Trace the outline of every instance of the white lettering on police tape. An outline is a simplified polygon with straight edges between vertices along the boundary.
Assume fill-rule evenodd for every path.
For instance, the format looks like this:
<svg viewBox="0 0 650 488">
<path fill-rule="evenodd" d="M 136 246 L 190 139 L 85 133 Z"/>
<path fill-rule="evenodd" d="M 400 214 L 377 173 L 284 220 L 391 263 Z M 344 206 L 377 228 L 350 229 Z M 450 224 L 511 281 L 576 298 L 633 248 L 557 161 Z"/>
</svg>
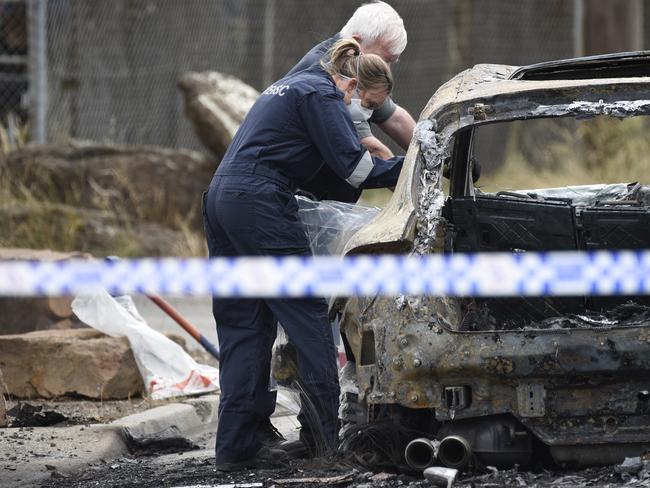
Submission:
<svg viewBox="0 0 650 488">
<path fill-rule="evenodd" d="M 284 96 L 285 92 L 290 88 L 290 85 L 284 84 L 280 85 L 272 85 L 267 88 L 263 93 L 263 95 L 271 95 Z"/>
</svg>

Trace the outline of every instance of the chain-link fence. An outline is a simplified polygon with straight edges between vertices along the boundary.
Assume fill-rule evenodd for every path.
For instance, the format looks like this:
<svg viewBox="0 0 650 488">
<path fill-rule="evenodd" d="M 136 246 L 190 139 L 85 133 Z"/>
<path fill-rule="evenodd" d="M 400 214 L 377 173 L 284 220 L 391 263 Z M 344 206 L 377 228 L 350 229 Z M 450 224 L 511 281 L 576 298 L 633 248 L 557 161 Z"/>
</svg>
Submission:
<svg viewBox="0 0 650 488">
<path fill-rule="evenodd" d="M 197 149 L 201 147 L 183 113 L 182 101 L 175 83 L 184 72 L 214 70 L 232 74 L 260 90 L 289 70 L 311 46 L 337 32 L 362 1 L 338 0 L 100 0 L 4 0 L 0 4 L 0 115 L 6 128 L 8 119 L 25 122 L 29 118 L 33 138 L 45 142 L 61 142 L 70 138 L 130 144 L 149 144 Z M 524 64 L 572 56 L 584 38 L 578 36 L 585 1 L 596 2 L 600 0 L 391 0 L 392 4 L 404 19 L 409 37 L 408 47 L 394 69 L 396 79 L 395 100 L 416 117 L 439 85 L 455 73 L 478 62 Z M 649 0 L 624 0 L 636 4 L 646 17 L 650 8 L 643 8 Z"/>
<path fill-rule="evenodd" d="M 25 2 L 15 1 L 0 2 L 0 118 L 3 124 L 3 130 L 0 130 L 0 146 L 4 148 L 15 146 L 17 140 L 21 138 L 21 128 L 25 126 L 29 116 L 27 108 L 26 94 L 29 86 L 28 62 L 27 15 L 27 6 Z M 22 138 L 26 139 L 26 133 Z"/>
</svg>

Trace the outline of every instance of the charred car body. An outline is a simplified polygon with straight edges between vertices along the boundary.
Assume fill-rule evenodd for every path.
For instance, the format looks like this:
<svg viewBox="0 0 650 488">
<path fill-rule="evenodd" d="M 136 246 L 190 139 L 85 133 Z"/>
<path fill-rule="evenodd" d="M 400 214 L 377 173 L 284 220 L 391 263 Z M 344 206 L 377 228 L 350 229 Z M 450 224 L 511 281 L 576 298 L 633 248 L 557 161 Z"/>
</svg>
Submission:
<svg viewBox="0 0 650 488">
<path fill-rule="evenodd" d="M 645 297 L 628 297 L 456 298 L 404 297 L 349 298 L 343 310 L 341 324 L 349 357 L 355 361 L 358 394 L 369 423 L 385 421 L 407 427 L 412 434 L 404 456 L 412 468 L 423 468 L 435 461 L 451 467 L 464 467 L 473 462 L 501 466 L 528 463 L 542 452 L 561 465 L 607 464 L 622 461 L 624 457 L 643 453 L 650 445 L 650 301 Z M 650 249 L 650 205 L 648 188 L 640 184 L 603 185 L 535 191 L 482 192 L 471 182 L 476 132 L 481 126 L 509 121 L 550 118 L 632 117 L 650 115 L 650 53 L 628 53 L 548 63 L 521 68 L 498 65 L 479 65 L 456 76 L 436 92 L 422 113 L 394 195 L 379 216 L 347 242 L 346 253 L 529 252 L 552 250 Z M 443 168 L 449 169 L 449 194 L 443 192 Z"/>
</svg>

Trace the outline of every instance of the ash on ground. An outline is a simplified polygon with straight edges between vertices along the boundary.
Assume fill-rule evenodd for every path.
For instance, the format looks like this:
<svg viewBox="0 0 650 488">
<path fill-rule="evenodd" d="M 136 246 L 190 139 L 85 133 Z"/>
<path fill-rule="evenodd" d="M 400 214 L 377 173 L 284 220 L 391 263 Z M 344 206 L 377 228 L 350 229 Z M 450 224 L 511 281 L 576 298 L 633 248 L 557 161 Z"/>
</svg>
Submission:
<svg viewBox="0 0 650 488">
<path fill-rule="evenodd" d="M 136 398 L 129 400 L 117 400 L 101 402 L 71 398 L 67 399 L 63 398 L 56 401 L 39 399 L 23 400 L 11 400 L 7 402 L 7 414 L 9 427 L 33 427 L 79 425 L 84 425 L 96 423 L 108 423 L 125 416 L 144 411 L 163 404 L 169 403 L 170 400 L 157 401 L 145 398 Z"/>
<path fill-rule="evenodd" d="M 372 472 L 361 468 L 341 454 L 327 459 L 294 460 L 279 468 L 264 468 L 228 474 L 217 472 L 214 466 L 214 459 L 209 451 L 201 451 L 200 455 L 190 453 L 178 454 L 170 463 L 170 457 L 141 456 L 124 458 L 92 466 L 79 476 L 74 478 L 55 477 L 43 486 L 47 488 L 76 487 L 80 488 L 89 486 L 146 488 L 161 487 L 204 487 L 235 488 L 245 486 L 256 488 L 284 487 L 299 488 L 325 486 L 368 488 L 427 487 L 434 485 L 421 477 L 387 472 Z M 650 459 L 633 458 L 618 466 L 594 468 L 577 471 L 556 471 L 544 470 L 527 472 L 516 469 L 500 471 L 490 467 L 482 474 L 464 473 L 459 476 L 453 487 L 614 487 L 650 487 Z"/>
</svg>

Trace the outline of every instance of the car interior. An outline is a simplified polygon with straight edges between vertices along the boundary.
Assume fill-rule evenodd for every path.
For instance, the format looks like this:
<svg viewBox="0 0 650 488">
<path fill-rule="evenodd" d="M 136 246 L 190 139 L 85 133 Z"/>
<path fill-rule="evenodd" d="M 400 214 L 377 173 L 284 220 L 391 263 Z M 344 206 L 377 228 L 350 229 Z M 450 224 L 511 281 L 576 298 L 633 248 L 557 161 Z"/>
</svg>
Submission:
<svg viewBox="0 0 650 488">
<path fill-rule="evenodd" d="M 564 193 L 560 187 L 551 191 L 511 188 L 506 185 L 493 187 L 486 191 L 472 181 L 471 172 L 475 160 L 483 157 L 476 147 L 476 133 L 481 130 L 481 126 L 465 128 L 456 135 L 451 164 L 449 194 L 443 212 L 447 226 L 445 252 L 506 252 L 523 253 L 537 251 L 594 251 L 608 249 L 646 249 L 650 247 L 650 188 L 639 182 L 632 182 L 621 185 L 601 185 L 569 187 Z M 468 299 L 466 319 L 460 327 L 475 329 L 536 327 L 542 321 L 569 314 L 606 313 L 618 306 L 632 303 L 642 306 L 650 306 L 650 297 L 620 295 L 611 297 L 583 296 L 579 297 L 503 298 Z M 586 199 L 584 193 L 592 193 Z"/>
</svg>

